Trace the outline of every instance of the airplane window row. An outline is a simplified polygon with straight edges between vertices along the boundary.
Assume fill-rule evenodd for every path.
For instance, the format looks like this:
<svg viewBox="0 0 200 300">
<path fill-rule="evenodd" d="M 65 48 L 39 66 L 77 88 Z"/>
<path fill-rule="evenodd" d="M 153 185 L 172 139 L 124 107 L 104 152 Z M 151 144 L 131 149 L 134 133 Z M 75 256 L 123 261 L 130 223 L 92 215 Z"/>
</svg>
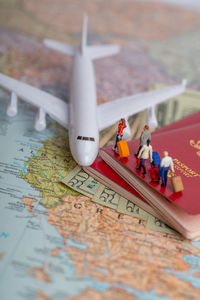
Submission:
<svg viewBox="0 0 200 300">
<path fill-rule="evenodd" d="M 93 137 L 89 137 L 79 136 L 76 138 L 79 140 L 86 140 L 93 141 L 94 143 L 95 139 Z"/>
</svg>

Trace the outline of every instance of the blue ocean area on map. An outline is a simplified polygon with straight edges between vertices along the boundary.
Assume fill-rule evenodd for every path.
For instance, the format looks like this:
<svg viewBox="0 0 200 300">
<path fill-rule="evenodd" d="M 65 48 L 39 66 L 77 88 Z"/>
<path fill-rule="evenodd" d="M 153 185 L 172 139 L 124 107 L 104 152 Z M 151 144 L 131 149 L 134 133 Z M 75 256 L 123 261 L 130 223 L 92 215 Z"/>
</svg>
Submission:
<svg viewBox="0 0 200 300">
<path fill-rule="evenodd" d="M 103 268 L 100 268 L 96 269 L 100 272 L 101 272 L 105 274 L 109 274 L 108 270 L 107 270 Z"/>
<path fill-rule="evenodd" d="M 198 241 L 194 242 L 192 240 L 191 244 L 195 247 L 200 250 L 200 241 L 196 242 Z"/>
<path fill-rule="evenodd" d="M 44 290 L 48 293 L 53 294 L 53 291 L 57 290 L 61 293 L 66 294 L 66 290 L 68 291 L 68 295 L 75 295 L 80 293 L 87 288 L 92 288 L 99 291 L 106 290 L 109 286 L 109 284 L 97 281 L 89 277 L 81 278 L 77 278 L 73 264 L 67 253 L 61 253 L 55 258 L 51 258 L 47 253 L 49 248 L 50 250 L 55 242 L 55 246 L 64 247 L 63 241 L 54 227 L 49 225 L 46 220 L 46 217 L 39 221 L 43 224 L 42 225 L 37 221 L 31 221 L 35 223 L 32 224 L 28 221 L 22 237 L 13 257 L 11 262 L 8 266 L 6 272 L 3 282 L 3 286 L 1 289 L 9 299 L 14 299 L 17 293 L 18 295 L 23 286 L 25 291 L 27 286 L 28 288 L 34 291 L 35 287 L 34 279 L 30 276 L 27 276 L 26 268 L 31 268 L 31 266 L 40 267 L 43 262 L 45 265 L 45 271 L 49 274 L 49 266 L 51 265 L 54 271 L 50 274 L 51 285 L 44 282 L 37 282 L 37 288 Z M 14 284 L 16 289 L 8 289 L 6 282 L 9 282 L 9 285 Z M 41 248 L 42 245 L 46 248 Z M 39 228 L 42 227 L 42 230 Z"/>
<path fill-rule="evenodd" d="M 127 286 L 123 284 L 118 284 L 115 286 L 123 288 L 128 292 L 136 297 L 140 298 L 138 299 L 151 300 L 166 300 L 170 299 L 166 296 L 161 296 L 157 295 L 157 293 L 153 290 L 149 290 L 148 292 L 138 291 L 135 289 L 129 286 Z"/>
<path fill-rule="evenodd" d="M 200 279 L 193 275 L 200 270 L 200 257 L 192 255 L 184 255 L 183 258 L 190 266 L 190 271 L 185 271 L 179 272 L 173 271 L 169 269 L 165 269 L 166 272 L 173 274 L 186 281 L 190 282 L 194 288 L 199 288 L 200 286 Z M 198 249 L 200 249 L 200 242 L 193 242 L 192 240 L 191 244 Z M 186 249 L 189 247 L 183 247 Z"/>
<path fill-rule="evenodd" d="M 68 238 L 67 243 L 68 246 L 72 246 L 76 247 L 81 250 L 85 250 L 84 251 L 87 249 L 87 245 L 86 245 L 82 243 L 78 242 L 71 238 Z"/>
<path fill-rule="evenodd" d="M 169 269 L 165 269 L 165 272 L 167 272 L 171 274 L 173 274 L 186 281 L 190 282 L 194 288 L 199 288 L 200 286 L 200 279 L 193 275 L 200 270 L 200 257 L 199 257 L 192 255 L 184 255 L 183 258 L 190 266 L 190 270 L 188 271 L 184 271 L 180 272 L 171 270 Z"/>
<path fill-rule="evenodd" d="M 28 170 L 28 166 L 22 165 L 18 162 L 14 161 L 13 164 L 14 165 L 20 170 L 22 171 L 23 175 L 24 176 L 25 176 Z"/>
</svg>

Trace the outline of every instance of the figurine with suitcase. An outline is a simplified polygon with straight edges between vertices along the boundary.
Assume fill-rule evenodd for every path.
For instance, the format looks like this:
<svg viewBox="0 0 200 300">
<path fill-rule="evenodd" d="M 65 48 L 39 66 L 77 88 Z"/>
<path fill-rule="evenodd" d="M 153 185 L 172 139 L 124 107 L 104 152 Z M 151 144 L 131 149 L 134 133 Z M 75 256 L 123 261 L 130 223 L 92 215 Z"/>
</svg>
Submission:
<svg viewBox="0 0 200 300">
<path fill-rule="evenodd" d="M 168 172 L 170 167 L 172 172 L 173 176 L 171 178 L 171 182 L 173 190 L 174 193 L 183 191 L 184 188 L 183 185 L 182 181 L 181 176 L 176 176 L 174 171 L 174 167 L 172 158 L 169 156 L 167 151 L 165 151 L 163 152 L 164 156 L 161 161 L 159 169 L 159 171 L 161 179 L 161 186 L 163 186 L 163 187 L 167 185 L 167 178 Z"/>
<path fill-rule="evenodd" d="M 130 154 L 129 148 L 127 142 L 128 141 L 122 140 L 123 135 L 123 131 L 127 126 L 126 127 L 126 122 L 124 118 L 122 118 L 119 123 L 118 126 L 118 131 L 116 137 L 115 146 L 114 144 L 113 150 L 117 152 L 121 158 L 126 157 L 128 157 Z"/>
</svg>

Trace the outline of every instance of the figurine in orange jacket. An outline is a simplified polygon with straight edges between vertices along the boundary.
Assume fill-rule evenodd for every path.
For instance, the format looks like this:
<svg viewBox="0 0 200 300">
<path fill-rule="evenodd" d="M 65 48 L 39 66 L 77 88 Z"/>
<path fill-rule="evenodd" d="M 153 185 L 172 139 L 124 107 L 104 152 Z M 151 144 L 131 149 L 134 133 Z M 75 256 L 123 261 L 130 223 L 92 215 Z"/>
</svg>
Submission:
<svg viewBox="0 0 200 300">
<path fill-rule="evenodd" d="M 118 149 L 117 148 L 117 144 L 120 139 L 122 139 L 123 135 L 123 132 L 124 128 L 128 127 L 126 126 L 126 122 L 124 118 L 122 118 L 119 123 L 118 126 L 118 132 L 117 132 L 115 145 L 113 149 L 114 150 Z"/>
</svg>

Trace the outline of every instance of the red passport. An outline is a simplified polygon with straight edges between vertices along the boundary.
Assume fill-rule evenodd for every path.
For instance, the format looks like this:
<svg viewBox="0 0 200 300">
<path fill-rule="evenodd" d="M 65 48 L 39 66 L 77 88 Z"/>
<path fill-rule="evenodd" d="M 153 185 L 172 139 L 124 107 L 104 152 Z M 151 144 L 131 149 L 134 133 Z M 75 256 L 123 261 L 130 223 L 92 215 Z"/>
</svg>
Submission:
<svg viewBox="0 0 200 300">
<path fill-rule="evenodd" d="M 112 150 L 112 145 L 101 150 L 100 151 L 100 156 L 122 177 L 153 206 L 157 209 L 159 213 L 168 218 L 170 224 L 176 229 L 189 238 L 196 238 L 200 233 L 200 203 L 198 194 L 200 183 L 200 127 L 200 123 L 195 123 L 197 124 L 174 129 L 164 132 L 157 133 L 152 135 L 152 143 L 153 150 L 159 152 L 161 158 L 163 151 L 168 151 L 174 162 L 176 174 L 181 176 L 184 186 L 184 191 L 177 193 L 173 193 L 172 187 L 170 181 L 168 181 L 167 187 L 161 187 L 160 184 L 152 181 L 150 176 L 150 172 L 143 176 L 136 171 L 136 167 L 138 166 L 138 160 L 133 154 L 137 152 L 138 146 L 138 141 L 128 142 L 131 155 L 127 158 L 120 159 L 118 155 Z"/>
</svg>

